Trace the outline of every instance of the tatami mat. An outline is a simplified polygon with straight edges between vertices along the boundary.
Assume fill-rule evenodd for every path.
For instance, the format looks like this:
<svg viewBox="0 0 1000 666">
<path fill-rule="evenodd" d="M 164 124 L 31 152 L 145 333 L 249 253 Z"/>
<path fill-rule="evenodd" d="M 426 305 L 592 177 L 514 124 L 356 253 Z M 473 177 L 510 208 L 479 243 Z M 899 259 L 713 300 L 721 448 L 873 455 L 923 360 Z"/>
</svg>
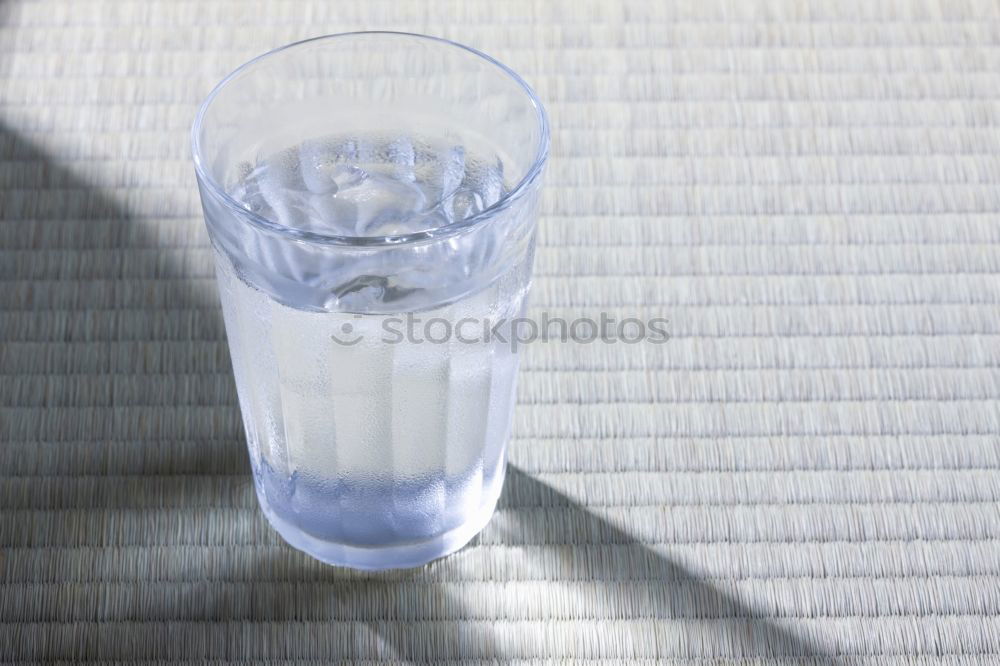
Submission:
<svg viewBox="0 0 1000 666">
<path fill-rule="evenodd" d="M 625 663 L 713 660 L 889 663 L 914 655 L 949 665 L 1000 660 L 1000 6 L 985 1 L 843 2 L 521 2 L 7 0 L 0 11 L 0 662 L 302 662 Z M 540 232 L 533 307 L 554 315 L 666 317 L 672 338 L 665 345 L 534 345 L 524 350 L 509 480 L 497 516 L 477 541 L 456 555 L 418 570 L 369 575 L 323 567 L 283 545 L 255 507 L 209 254 L 188 154 L 187 131 L 197 104 L 214 82 L 253 54 L 307 36 L 358 29 L 397 29 L 436 34 L 472 44 L 510 64 L 535 85 L 551 112 L 553 148 Z"/>
</svg>

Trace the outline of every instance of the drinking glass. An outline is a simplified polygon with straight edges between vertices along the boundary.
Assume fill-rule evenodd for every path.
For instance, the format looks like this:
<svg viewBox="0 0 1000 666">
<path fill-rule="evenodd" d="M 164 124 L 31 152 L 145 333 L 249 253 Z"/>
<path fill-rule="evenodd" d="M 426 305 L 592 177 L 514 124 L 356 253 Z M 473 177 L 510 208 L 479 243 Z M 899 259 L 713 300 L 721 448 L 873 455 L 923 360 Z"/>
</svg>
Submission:
<svg viewBox="0 0 1000 666">
<path fill-rule="evenodd" d="M 258 500 L 270 523 L 290 544 L 327 563 L 366 569 L 416 566 L 459 549 L 488 523 L 503 485 L 518 356 L 510 340 L 530 286 L 539 192 L 549 143 L 546 115 L 536 95 L 517 74 L 482 52 L 442 39 L 405 33 L 370 32 L 322 36 L 277 49 L 246 63 L 219 83 L 200 108 L 191 133 L 195 168 L 214 257 L 227 335 Z"/>
</svg>

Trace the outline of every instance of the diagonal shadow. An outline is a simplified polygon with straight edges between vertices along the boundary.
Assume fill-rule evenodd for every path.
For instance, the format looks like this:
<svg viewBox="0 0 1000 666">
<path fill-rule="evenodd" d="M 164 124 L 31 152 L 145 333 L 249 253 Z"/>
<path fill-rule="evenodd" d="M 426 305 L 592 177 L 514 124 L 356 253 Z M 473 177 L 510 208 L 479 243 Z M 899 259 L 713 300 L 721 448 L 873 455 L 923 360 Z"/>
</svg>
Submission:
<svg viewBox="0 0 1000 666">
<path fill-rule="evenodd" d="M 214 558 L 182 544 L 223 543 L 230 535 L 203 535 L 206 528 L 219 533 L 212 507 L 225 514 L 252 504 L 249 471 L 235 406 L 226 389 L 232 382 L 215 291 L 202 288 L 204 280 L 188 280 L 178 258 L 200 241 L 185 239 L 186 226 L 157 236 L 157 220 L 131 214 L 119 195 L 104 191 L 84 173 L 89 155 L 73 154 L 80 167 L 74 171 L 0 119 L 0 272 L 4 288 L 0 300 L 0 586 L 0 638 L 0 656 L 20 661 L 153 657 L 188 650 L 201 629 L 192 624 L 173 638 L 163 632 L 143 632 L 145 640 L 122 638 L 119 622 L 191 618 L 189 611 L 172 600 L 170 585 L 147 584 L 144 603 L 131 598 L 136 585 L 159 576 L 157 559 L 194 556 L 193 570 L 170 573 L 180 582 L 195 580 Z M 258 520 L 243 521 L 242 534 L 254 534 Z M 115 613 L 102 610 L 107 602 L 119 607 Z M 165 249 L 180 239 L 183 249 Z"/>
<path fill-rule="evenodd" d="M 527 547 L 536 553 L 554 549 L 556 557 L 545 557 L 544 581 L 586 584 L 578 617 L 584 632 L 601 622 L 652 623 L 652 643 L 632 646 L 633 654 L 621 654 L 621 644 L 599 649 L 599 657 L 762 659 L 819 659 L 820 651 L 813 642 L 753 608 L 748 603 L 704 580 L 547 484 L 510 465 L 500 511 L 479 539 L 502 550 Z M 547 618 L 527 616 L 522 636 L 500 627 L 493 631 L 494 623 L 512 624 L 511 618 L 498 617 L 481 586 L 462 585 L 463 560 L 476 550 L 474 546 L 423 568 L 406 571 L 363 574 L 325 566 L 291 550 L 271 551 L 260 566 L 268 571 L 281 571 L 283 578 L 298 585 L 296 593 L 278 592 L 269 600 L 268 612 L 274 620 L 308 620 L 321 622 L 364 621 L 366 630 L 362 642 L 344 646 L 348 659 L 370 656 L 374 644 L 383 656 L 415 663 L 470 659 L 505 660 L 521 657 L 574 658 L 580 644 L 571 640 L 545 641 L 545 635 L 531 630 L 544 626 Z M 614 546 L 614 557 L 594 556 L 587 546 Z M 546 600 L 524 599 L 524 605 L 545 608 Z M 521 570 L 514 580 L 532 578 L 531 572 Z"/>
<path fill-rule="evenodd" d="M 189 281 L 155 234 L 156 224 L 129 214 L 129 209 L 0 123 L 0 214 L 13 260 L 0 267 L 0 276 L 16 287 L 4 296 L 3 373 L 36 372 L 40 362 L 43 376 L 0 384 L 1 405 L 28 408 L 0 427 L 0 549 L 18 551 L 6 566 L 0 558 L 0 587 L 25 602 L 0 604 L 0 654 L 18 660 L 265 658 L 284 659 L 397 659 L 426 663 L 473 658 L 502 661 L 519 656 L 573 656 L 573 643 L 563 645 L 563 654 L 534 634 L 536 652 L 525 654 L 517 633 L 500 627 L 482 590 L 462 584 L 481 549 L 471 548 L 420 569 L 365 574 L 326 566 L 282 544 L 256 509 L 212 281 Z M 481 544 L 556 550 L 569 556 L 546 559 L 550 580 L 597 582 L 592 615 L 607 620 L 652 621 L 654 644 L 639 651 L 651 656 L 677 656 L 685 634 L 692 655 L 729 657 L 806 656 L 818 653 L 809 641 L 696 576 L 546 484 L 510 466 L 500 512 L 479 540 Z M 149 261 L 162 263 L 159 298 L 135 284 Z M 189 313 L 187 325 L 202 341 L 171 333 L 163 310 Z M 226 399 L 210 404 L 211 421 L 204 421 L 199 381 Z M 615 544 L 614 560 L 580 556 L 588 545 Z M 222 378 L 225 390 L 210 379 L 190 377 L 207 367 Z M 90 308 L 106 289 L 113 293 L 112 307 Z M 622 598 L 620 583 L 631 583 L 637 598 Z M 195 386 L 186 394 L 169 389 L 185 380 Z M 43 517 L 24 525 L 24 515 L 34 510 Z M 42 360 L 35 338 L 49 341 Z"/>
<path fill-rule="evenodd" d="M 191 264 L 207 256 L 207 240 L 199 224 L 184 223 L 158 235 L 158 215 L 132 216 L 123 200 L 129 192 L 106 193 L 0 121 L 0 221 L 4 226 L 0 278 L 8 285 L 0 303 L 6 311 L 2 330 L 5 371 L 23 382 L 19 387 L 5 381 L 0 390 L 28 397 L 19 401 L 12 394 L 4 404 L 26 408 L 24 421 L 0 423 L 0 441 L 38 440 L 43 450 L 19 449 L 19 453 L 50 457 L 43 462 L 55 471 L 132 476 L 248 473 L 213 275 L 202 272 L 194 279 L 186 254 L 196 255 Z M 150 493 L 151 487 L 123 479 L 107 502 Z M 210 419 L 212 408 L 220 408 L 228 418 Z M 163 487 L 164 494 L 180 494 L 188 488 Z M 93 444 L 92 448 L 58 444 L 73 441 Z M 29 467 L 24 461 L 12 460 L 16 469 Z M 89 155 L 74 156 L 85 166 Z"/>
<path fill-rule="evenodd" d="M 614 559 L 595 557 L 561 559 L 556 570 L 548 573 L 561 579 L 599 581 L 611 585 L 617 582 L 648 581 L 648 590 L 636 604 L 624 603 L 612 594 L 602 600 L 610 619 L 627 619 L 633 613 L 663 621 L 656 632 L 657 657 L 662 658 L 681 655 L 671 654 L 671 634 L 687 634 L 689 643 L 693 635 L 712 645 L 711 653 L 696 656 L 718 656 L 734 658 L 809 657 L 819 654 L 818 645 L 752 608 L 748 603 L 716 587 L 713 582 L 697 577 L 666 555 L 635 539 L 626 530 L 591 512 L 563 493 L 512 465 L 508 465 L 505 493 L 514 515 L 513 525 L 509 525 L 505 535 L 507 542 L 539 544 L 554 547 L 582 548 L 588 545 L 615 545 Z M 672 621 L 702 625 L 692 633 Z M 544 519 L 539 521 L 538 512 L 525 510 L 535 506 L 544 510 Z"/>
</svg>

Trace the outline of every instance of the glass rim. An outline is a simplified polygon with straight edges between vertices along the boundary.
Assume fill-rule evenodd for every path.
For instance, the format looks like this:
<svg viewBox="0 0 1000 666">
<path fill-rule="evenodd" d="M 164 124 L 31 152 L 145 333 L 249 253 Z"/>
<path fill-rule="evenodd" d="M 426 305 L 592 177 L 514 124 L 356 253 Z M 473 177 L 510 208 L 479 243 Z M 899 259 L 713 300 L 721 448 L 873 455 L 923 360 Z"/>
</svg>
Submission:
<svg viewBox="0 0 1000 666">
<path fill-rule="evenodd" d="M 287 44 L 265 52 L 245 62 L 218 82 L 200 105 L 191 129 L 191 149 L 197 178 L 224 204 L 248 222 L 266 231 L 297 240 L 315 244 L 363 247 L 394 246 L 450 237 L 488 221 L 520 199 L 542 172 L 548 156 L 550 137 L 548 119 L 543 105 L 530 85 L 512 69 L 494 58 L 472 47 L 441 37 L 398 31 L 355 31 L 323 35 Z M 539 135 L 538 144 L 533 162 L 519 182 L 500 198 L 497 202 L 476 214 L 442 226 L 405 234 L 378 236 L 353 236 L 319 233 L 294 228 L 269 219 L 247 209 L 228 193 L 206 169 L 202 155 L 200 135 L 206 113 L 219 93 L 237 77 L 262 61 L 284 51 L 316 42 L 340 38 L 369 35 L 383 35 L 415 38 L 461 49 L 491 64 L 519 85 L 535 112 Z"/>
</svg>

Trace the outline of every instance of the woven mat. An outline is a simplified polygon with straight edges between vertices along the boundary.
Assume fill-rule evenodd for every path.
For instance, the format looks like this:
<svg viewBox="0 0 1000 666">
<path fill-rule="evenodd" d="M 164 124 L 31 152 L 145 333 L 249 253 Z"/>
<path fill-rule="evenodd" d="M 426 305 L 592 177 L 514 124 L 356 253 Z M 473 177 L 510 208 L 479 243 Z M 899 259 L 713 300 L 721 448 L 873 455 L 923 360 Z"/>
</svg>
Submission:
<svg viewBox="0 0 1000 666">
<path fill-rule="evenodd" d="M 801 2 L 420 2 L 51 0 L 0 5 L 0 662 L 320 660 L 456 662 L 776 660 L 885 662 L 917 655 L 950 663 L 997 662 L 1000 651 L 1000 7 L 987 1 Z M 522 72 L 548 103 L 555 135 L 532 295 L 536 312 L 669 318 L 668 345 L 534 345 L 524 351 L 508 483 L 497 515 L 481 537 L 453 557 L 413 571 L 365 574 L 324 567 L 282 544 L 255 506 L 214 282 L 185 136 L 196 106 L 214 82 L 253 54 L 307 36 L 373 27 L 434 33 L 478 46 Z"/>
</svg>

